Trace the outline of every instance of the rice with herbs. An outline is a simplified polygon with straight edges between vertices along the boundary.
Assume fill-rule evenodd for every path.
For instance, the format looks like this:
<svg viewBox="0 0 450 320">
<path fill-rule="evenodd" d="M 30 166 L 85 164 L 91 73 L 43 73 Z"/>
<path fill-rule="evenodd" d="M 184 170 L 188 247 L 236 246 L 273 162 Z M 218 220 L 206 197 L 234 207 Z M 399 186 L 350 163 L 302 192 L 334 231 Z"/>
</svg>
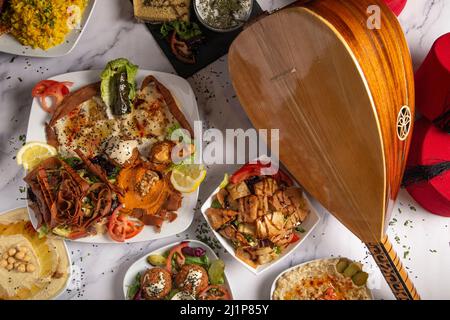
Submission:
<svg viewBox="0 0 450 320">
<path fill-rule="evenodd" d="M 87 4 L 88 0 L 9 0 L 7 10 L 3 13 L 2 22 L 10 28 L 10 34 L 14 36 L 21 44 L 35 48 L 40 48 L 45 50 L 62 43 L 71 29 L 71 22 L 74 18 L 79 20 Z"/>
</svg>

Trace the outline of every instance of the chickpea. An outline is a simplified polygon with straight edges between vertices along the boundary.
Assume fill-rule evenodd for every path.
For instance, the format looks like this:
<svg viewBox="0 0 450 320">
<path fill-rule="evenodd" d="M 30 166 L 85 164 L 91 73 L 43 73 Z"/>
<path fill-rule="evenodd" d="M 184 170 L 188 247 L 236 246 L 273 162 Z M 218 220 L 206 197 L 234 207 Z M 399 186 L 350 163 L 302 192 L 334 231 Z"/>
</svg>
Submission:
<svg viewBox="0 0 450 320">
<path fill-rule="evenodd" d="M 8 251 L 9 256 L 14 256 L 16 254 L 17 250 L 13 248 L 10 248 Z"/>
<path fill-rule="evenodd" d="M 6 258 L 7 260 L 9 256 L 7 252 L 5 252 L 2 256 L 2 258 L 6 260 Z"/>
<path fill-rule="evenodd" d="M 20 251 L 15 254 L 15 258 L 20 260 L 24 259 L 25 255 L 25 253 L 21 251 Z"/>
<path fill-rule="evenodd" d="M 14 265 L 14 268 L 16 268 L 16 270 L 21 263 L 20 262 L 16 262 L 12 265 Z"/>
<path fill-rule="evenodd" d="M 7 260 L 9 264 L 13 264 L 17 261 L 12 257 L 9 257 Z"/>
<path fill-rule="evenodd" d="M 32 264 L 28 264 L 26 267 L 26 271 L 30 273 L 35 271 L 36 269 L 34 265 Z"/>
<path fill-rule="evenodd" d="M 32 261 L 31 260 L 31 256 L 28 254 L 27 253 L 23 259 L 23 261 L 28 262 Z"/>
<path fill-rule="evenodd" d="M 13 268 L 13 264 L 8 264 L 6 268 L 8 271 L 12 270 Z"/>
<path fill-rule="evenodd" d="M 24 273 L 26 270 L 26 266 L 24 264 L 20 264 L 18 268 L 17 269 L 19 272 Z"/>
<path fill-rule="evenodd" d="M 0 261 L 0 266 L 4 268 L 8 265 L 8 263 L 6 259 L 4 259 Z"/>
<path fill-rule="evenodd" d="M 22 252 L 27 253 L 28 252 L 28 248 L 24 246 L 20 246 L 17 248 L 19 252 Z"/>
</svg>

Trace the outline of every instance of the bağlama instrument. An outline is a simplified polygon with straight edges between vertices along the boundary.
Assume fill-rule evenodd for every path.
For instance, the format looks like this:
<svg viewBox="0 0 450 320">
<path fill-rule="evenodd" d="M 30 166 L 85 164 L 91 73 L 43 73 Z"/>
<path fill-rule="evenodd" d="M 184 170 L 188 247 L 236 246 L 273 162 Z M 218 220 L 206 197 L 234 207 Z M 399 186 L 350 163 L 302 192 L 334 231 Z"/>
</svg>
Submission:
<svg viewBox="0 0 450 320">
<path fill-rule="evenodd" d="M 403 32 L 394 14 L 380 0 L 313 0 L 299 2 L 252 22 L 234 41 L 228 55 L 231 78 L 241 104 L 256 128 L 279 129 L 279 159 L 304 188 L 366 244 L 396 297 L 400 299 L 416 299 L 420 298 L 385 233 L 391 212 L 400 187 L 409 148 L 414 116 L 414 88 L 412 62 Z"/>
</svg>

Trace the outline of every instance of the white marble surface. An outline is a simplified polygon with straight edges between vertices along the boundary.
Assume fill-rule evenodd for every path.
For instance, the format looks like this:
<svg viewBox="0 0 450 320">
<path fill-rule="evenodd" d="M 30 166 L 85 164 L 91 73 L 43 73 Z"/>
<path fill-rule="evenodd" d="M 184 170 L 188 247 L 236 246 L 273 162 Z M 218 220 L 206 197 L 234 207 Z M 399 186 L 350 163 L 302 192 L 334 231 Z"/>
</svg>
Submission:
<svg viewBox="0 0 450 320">
<path fill-rule="evenodd" d="M 16 152 L 22 143 L 21 137 L 26 131 L 31 99 L 30 90 L 38 80 L 66 72 L 89 69 L 101 69 L 108 60 L 122 56 L 127 57 L 142 68 L 170 72 L 174 71 L 144 26 L 133 22 L 129 0 L 98 0 L 98 5 L 89 24 L 76 49 L 68 56 L 52 59 L 34 59 L 0 54 L 0 212 L 24 205 L 22 170 L 16 164 L 14 158 Z M 450 299 L 450 220 L 426 213 L 405 192 L 401 191 L 388 232 L 397 250 L 423 298 L 428 299 Z M 220 249 L 219 253 L 226 262 L 228 274 L 237 299 L 267 299 L 272 281 L 278 273 L 292 265 L 313 259 L 342 255 L 363 261 L 371 274 L 371 284 L 376 298 L 393 299 L 392 295 L 364 245 L 324 209 L 316 205 L 323 217 L 322 221 L 311 237 L 287 260 L 259 276 L 253 275 Z M 100 245 L 68 243 L 73 263 L 73 275 L 69 288 L 62 298 L 71 299 L 122 299 L 122 276 L 134 260 L 153 249 L 181 238 L 200 238 L 204 236 L 205 223 L 199 212 L 195 212 L 195 221 L 188 231 L 178 236 L 153 242 L 130 245 L 122 244 Z M 236 99 L 228 78 L 226 58 L 222 58 L 189 80 L 197 94 L 200 112 L 208 127 L 225 128 L 246 128 L 251 125 Z M 440 35 L 450 31 L 450 0 L 410 0 L 400 18 L 410 44 L 415 67 L 420 64 L 435 39 Z M 200 192 L 200 202 L 205 199 L 221 179 L 224 172 L 234 170 L 225 166 L 211 166 L 208 172 L 208 177 Z M 290 1 L 260 1 L 265 9 L 273 9 Z"/>
</svg>

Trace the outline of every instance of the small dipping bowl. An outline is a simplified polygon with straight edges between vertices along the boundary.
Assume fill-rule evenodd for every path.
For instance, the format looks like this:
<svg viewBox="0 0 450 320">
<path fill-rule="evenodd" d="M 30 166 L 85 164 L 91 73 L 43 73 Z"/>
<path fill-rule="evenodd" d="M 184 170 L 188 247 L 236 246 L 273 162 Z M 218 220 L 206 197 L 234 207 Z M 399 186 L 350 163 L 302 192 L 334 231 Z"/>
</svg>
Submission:
<svg viewBox="0 0 450 320">
<path fill-rule="evenodd" d="M 241 2 L 248 3 L 248 7 L 247 7 L 245 12 L 243 12 L 242 16 L 237 20 L 238 22 L 237 24 L 229 28 L 220 28 L 216 26 L 211 25 L 207 22 L 202 14 L 202 7 L 201 3 L 210 3 L 215 1 L 213 0 L 194 0 L 194 10 L 197 17 L 200 22 L 207 28 L 213 31 L 223 33 L 234 31 L 242 27 L 249 19 L 252 13 L 254 0 L 245 0 Z"/>
</svg>

